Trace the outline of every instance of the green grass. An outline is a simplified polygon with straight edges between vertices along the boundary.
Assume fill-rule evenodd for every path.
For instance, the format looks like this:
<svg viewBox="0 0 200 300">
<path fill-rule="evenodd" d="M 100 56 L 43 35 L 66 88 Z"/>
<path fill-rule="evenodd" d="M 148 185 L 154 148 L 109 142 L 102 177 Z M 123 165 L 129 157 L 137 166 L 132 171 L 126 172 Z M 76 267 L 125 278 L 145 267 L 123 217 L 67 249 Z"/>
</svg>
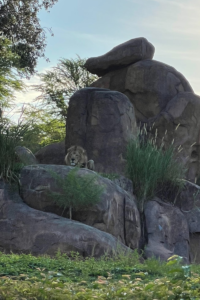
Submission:
<svg viewBox="0 0 200 300">
<path fill-rule="evenodd" d="M 122 254 L 116 255 L 112 258 L 105 256 L 98 259 L 90 258 L 83 259 L 74 252 L 70 258 L 65 255 L 58 254 L 53 258 L 46 256 L 35 257 L 31 255 L 0 254 L 0 299 L 5 300 L 18 299 L 22 300 L 41 299 L 65 299 L 82 300 L 103 299 L 107 300 L 120 299 L 141 299 L 145 300 L 156 299 L 200 299 L 200 266 L 195 266 L 195 273 L 192 266 L 182 266 L 180 263 L 181 258 L 177 257 L 167 262 L 161 262 L 153 258 L 143 261 L 137 252 L 125 256 Z"/>
</svg>

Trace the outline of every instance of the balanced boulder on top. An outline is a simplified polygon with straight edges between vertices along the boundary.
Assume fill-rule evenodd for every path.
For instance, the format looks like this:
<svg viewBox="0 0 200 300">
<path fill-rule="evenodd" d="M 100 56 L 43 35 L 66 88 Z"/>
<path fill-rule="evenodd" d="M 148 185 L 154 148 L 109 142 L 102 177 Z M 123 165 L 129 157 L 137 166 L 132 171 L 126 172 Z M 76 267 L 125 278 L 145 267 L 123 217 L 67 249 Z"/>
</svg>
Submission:
<svg viewBox="0 0 200 300">
<path fill-rule="evenodd" d="M 88 59 L 85 64 L 86 69 L 93 74 L 97 74 L 98 76 L 102 76 L 109 72 L 126 66 L 142 60 L 148 59 L 152 59 L 154 54 L 155 50 L 154 46 L 150 43 L 149 43 L 147 39 L 142 37 L 138 38 L 132 39 L 115 47 L 111 50 L 102 56 L 94 57 Z"/>
</svg>

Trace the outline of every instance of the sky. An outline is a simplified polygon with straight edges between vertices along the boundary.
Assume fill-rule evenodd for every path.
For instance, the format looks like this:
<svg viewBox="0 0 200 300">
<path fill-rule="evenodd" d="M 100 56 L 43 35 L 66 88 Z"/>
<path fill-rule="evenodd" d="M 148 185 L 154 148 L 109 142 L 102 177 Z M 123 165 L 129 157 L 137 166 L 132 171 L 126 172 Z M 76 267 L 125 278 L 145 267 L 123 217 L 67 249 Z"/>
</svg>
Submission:
<svg viewBox="0 0 200 300">
<path fill-rule="evenodd" d="M 57 64 L 60 58 L 76 58 L 76 54 L 83 58 L 95 57 L 106 53 L 114 47 L 131 39 L 139 37 L 144 37 L 155 46 L 155 53 L 153 59 L 162 62 L 171 66 L 183 74 L 190 83 L 195 93 L 200 96 L 200 0 L 83 0 L 60 0 L 50 9 L 50 14 L 44 10 L 39 13 L 40 23 L 43 28 L 51 28 L 54 34 L 53 38 L 46 29 L 47 39 L 47 45 L 45 54 L 50 60 L 49 64 L 45 59 L 38 59 L 37 71 L 40 73 L 44 72 Z M 37 92 L 31 90 L 30 85 L 41 83 L 36 75 L 29 80 L 24 80 L 28 87 L 26 92 L 15 93 L 16 98 L 15 102 L 19 108 L 24 103 L 32 103 L 38 94 Z M 17 116 L 14 110 L 14 117 L 16 120 Z"/>
</svg>

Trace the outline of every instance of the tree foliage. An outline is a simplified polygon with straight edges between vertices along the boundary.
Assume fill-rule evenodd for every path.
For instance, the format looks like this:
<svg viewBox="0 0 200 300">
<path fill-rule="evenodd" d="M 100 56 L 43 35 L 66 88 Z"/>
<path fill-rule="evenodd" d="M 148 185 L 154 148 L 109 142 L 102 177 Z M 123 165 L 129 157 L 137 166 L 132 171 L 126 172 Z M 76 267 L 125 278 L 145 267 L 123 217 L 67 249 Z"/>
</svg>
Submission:
<svg viewBox="0 0 200 300">
<path fill-rule="evenodd" d="M 19 145 L 24 146 L 31 150 L 34 154 L 41 148 L 53 143 L 59 142 L 64 140 L 66 135 L 65 122 L 63 119 L 58 117 L 56 118 L 46 110 L 42 110 L 30 104 L 23 107 L 21 113 L 23 121 L 22 124 L 29 124 L 28 129 L 23 136 Z M 11 125 L 14 127 L 16 125 Z"/>
<path fill-rule="evenodd" d="M 39 75 L 42 82 L 42 84 L 33 86 L 34 90 L 41 92 L 41 95 L 36 99 L 41 101 L 45 106 L 51 104 L 53 107 L 53 112 L 63 116 L 65 119 L 67 112 L 67 103 L 69 98 L 78 90 L 82 88 L 90 86 L 94 81 L 98 79 L 98 76 L 94 75 L 87 71 L 84 65 L 87 59 L 82 59 L 77 55 L 77 59 L 60 59 L 56 67 L 53 67 L 51 70 Z"/>
<path fill-rule="evenodd" d="M 23 71 L 23 69 L 19 67 L 20 63 L 19 64 L 20 58 L 17 54 L 12 51 L 12 45 L 11 41 L 6 38 L 2 37 L 0 37 L 0 108 L 6 107 L 10 106 L 14 97 L 13 95 L 15 90 L 22 90 L 24 87 L 23 81 L 19 79 L 17 71 Z"/>
<path fill-rule="evenodd" d="M 44 50 L 46 46 L 45 39 L 46 41 L 46 35 L 44 29 L 41 27 L 38 16 L 38 12 L 43 8 L 47 10 L 55 4 L 59 0 L 0 0 L 0 34 L 5 37 L 9 39 L 12 43 L 12 51 L 19 56 L 18 65 L 19 69 L 23 69 L 26 73 L 30 74 L 34 73 L 38 57 L 44 57 Z"/>
</svg>

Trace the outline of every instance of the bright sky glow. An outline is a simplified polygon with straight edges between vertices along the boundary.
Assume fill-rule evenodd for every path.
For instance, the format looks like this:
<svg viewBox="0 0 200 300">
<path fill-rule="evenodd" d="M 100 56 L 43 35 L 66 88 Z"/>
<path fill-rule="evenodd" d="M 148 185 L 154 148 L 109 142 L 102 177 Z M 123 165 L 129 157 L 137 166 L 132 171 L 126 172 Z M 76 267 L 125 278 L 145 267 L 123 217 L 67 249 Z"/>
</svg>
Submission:
<svg viewBox="0 0 200 300">
<path fill-rule="evenodd" d="M 43 10 L 40 14 L 41 25 L 45 28 L 52 28 L 55 37 L 51 37 L 48 33 L 46 52 L 46 56 L 51 60 L 49 64 L 43 59 L 39 60 L 37 69 L 40 72 L 55 66 L 60 58 L 75 58 L 77 53 L 82 58 L 87 58 L 101 55 L 118 45 L 133 38 L 144 37 L 155 46 L 155 52 L 154 59 L 172 66 L 184 75 L 193 88 L 195 93 L 200 95 L 200 0 L 83 0 L 75 0 L 71 1 L 59 0 L 57 4 L 50 10 L 50 14 Z M 38 93 L 31 91 L 24 93 L 16 93 L 18 106 L 25 102 L 32 102 Z M 36 77 L 32 77 L 27 83 L 30 85 L 39 81 Z"/>
</svg>

